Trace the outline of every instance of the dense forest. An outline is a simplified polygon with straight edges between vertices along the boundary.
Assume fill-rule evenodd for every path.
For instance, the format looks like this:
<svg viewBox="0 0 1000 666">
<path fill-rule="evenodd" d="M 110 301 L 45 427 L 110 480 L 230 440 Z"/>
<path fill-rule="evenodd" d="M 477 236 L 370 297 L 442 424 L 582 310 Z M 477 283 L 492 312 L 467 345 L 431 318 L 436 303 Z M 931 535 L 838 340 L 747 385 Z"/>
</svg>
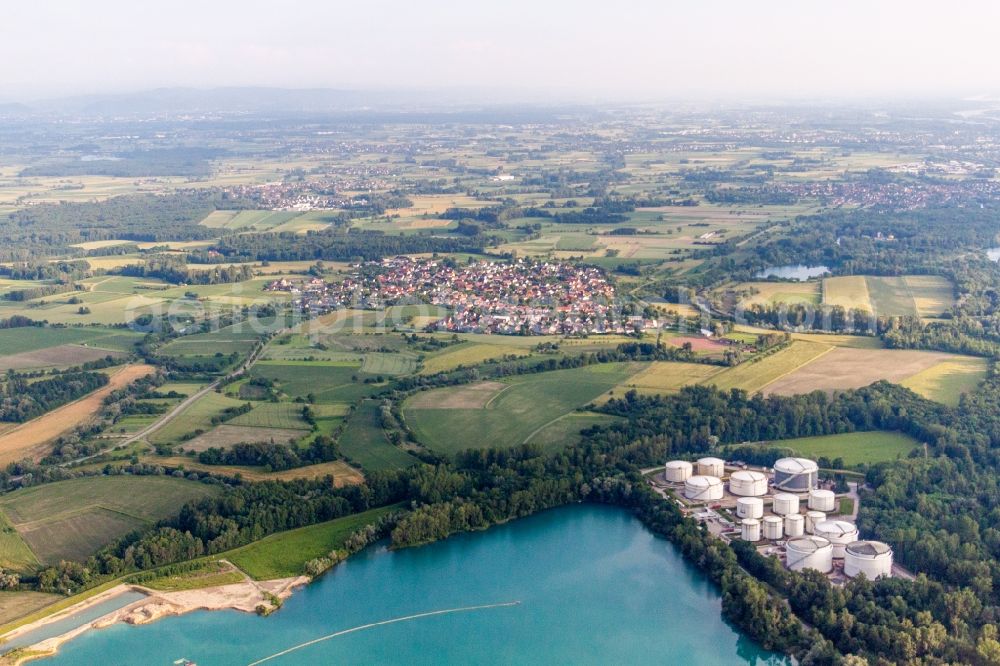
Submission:
<svg viewBox="0 0 1000 666">
<path fill-rule="evenodd" d="M 116 197 L 100 202 L 66 202 L 55 204 L 46 203 L 24 208 L 0 217 L 0 261 L 27 261 L 54 254 L 68 254 L 73 252 L 72 244 L 113 239 L 120 239 L 147 242 L 196 240 L 215 238 L 219 232 L 199 225 L 200 221 L 216 208 L 237 209 L 248 207 L 250 203 L 210 190 L 190 190 L 164 195 L 141 194 Z"/>
<path fill-rule="evenodd" d="M 0 396 L 0 421 L 23 422 L 47 412 L 108 384 L 109 379 L 106 374 L 98 372 L 69 372 L 58 374 L 46 379 L 30 380 L 10 370 L 4 378 L 2 392 Z"/>
</svg>

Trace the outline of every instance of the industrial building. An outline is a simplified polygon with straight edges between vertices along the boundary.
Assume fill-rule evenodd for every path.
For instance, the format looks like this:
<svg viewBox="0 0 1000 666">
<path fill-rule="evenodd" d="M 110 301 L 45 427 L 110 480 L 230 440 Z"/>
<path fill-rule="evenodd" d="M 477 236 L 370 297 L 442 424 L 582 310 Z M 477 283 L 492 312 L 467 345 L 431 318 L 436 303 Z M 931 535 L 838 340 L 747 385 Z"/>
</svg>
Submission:
<svg viewBox="0 0 1000 666">
<path fill-rule="evenodd" d="M 720 478 L 725 474 L 725 461 L 719 458 L 713 457 L 703 457 L 696 462 L 697 475 L 712 476 Z"/>
<path fill-rule="evenodd" d="M 783 519 L 778 516 L 765 516 L 762 520 L 762 530 L 764 538 L 770 540 L 780 540 L 783 536 Z"/>
<path fill-rule="evenodd" d="M 774 464 L 774 475 L 772 483 L 776 489 L 791 492 L 806 492 L 816 487 L 818 480 L 818 466 L 814 461 L 803 458 L 790 458 L 778 459 Z"/>
<path fill-rule="evenodd" d="M 759 541 L 761 538 L 761 524 L 759 520 L 751 518 L 741 520 L 741 538 L 746 541 L 753 542 Z"/>
<path fill-rule="evenodd" d="M 744 470 L 734 472 L 730 477 L 729 484 L 729 491 L 734 495 L 748 497 L 760 497 L 766 495 L 768 488 L 768 481 L 766 475 L 758 471 Z"/>
<path fill-rule="evenodd" d="M 803 536 L 787 540 L 786 546 L 786 565 L 789 570 L 800 571 L 804 569 L 814 569 L 823 573 L 829 573 L 833 568 L 833 546 L 827 539 L 817 536 Z"/>
<path fill-rule="evenodd" d="M 863 573 L 870 581 L 880 577 L 888 577 L 892 576 L 893 552 L 888 544 L 877 541 L 855 541 L 845 546 L 844 569 L 844 574 L 853 578 Z"/>
<path fill-rule="evenodd" d="M 736 515 L 740 518 L 750 518 L 759 519 L 763 517 L 764 503 L 762 499 L 758 497 L 740 497 L 736 503 Z"/>
<path fill-rule="evenodd" d="M 809 509 L 817 511 L 830 512 L 835 511 L 836 500 L 834 492 L 826 489 L 813 489 L 809 491 L 807 504 Z"/>
<path fill-rule="evenodd" d="M 799 513 L 799 497 L 789 493 L 778 493 L 773 496 L 772 511 L 776 514 L 781 516 Z"/>
<path fill-rule="evenodd" d="M 672 483 L 682 483 L 692 476 L 693 472 L 693 466 L 691 462 L 680 460 L 674 460 L 666 463 L 664 474 L 665 480 Z"/>
<path fill-rule="evenodd" d="M 717 476 L 701 475 L 696 475 L 688 478 L 685 482 L 684 495 L 687 499 L 700 502 L 715 501 L 723 499 L 724 490 L 723 483 Z"/>
<path fill-rule="evenodd" d="M 858 540 L 858 531 L 856 526 L 852 523 L 841 520 L 827 520 L 814 525 L 814 535 L 823 537 L 830 541 L 833 546 L 833 557 L 836 559 L 841 559 L 845 557 L 846 546 Z"/>
<path fill-rule="evenodd" d="M 801 514 L 797 514 L 786 515 L 784 518 L 784 527 L 785 537 L 788 538 L 803 536 L 804 532 L 804 518 Z"/>
</svg>

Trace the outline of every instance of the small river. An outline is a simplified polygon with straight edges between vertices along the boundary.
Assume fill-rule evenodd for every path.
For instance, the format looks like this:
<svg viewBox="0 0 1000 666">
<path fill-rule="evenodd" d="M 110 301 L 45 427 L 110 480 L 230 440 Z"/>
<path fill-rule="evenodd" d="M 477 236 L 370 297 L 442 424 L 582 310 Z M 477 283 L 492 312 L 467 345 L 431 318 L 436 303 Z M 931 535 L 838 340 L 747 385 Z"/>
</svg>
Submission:
<svg viewBox="0 0 1000 666">
<path fill-rule="evenodd" d="M 823 265 L 813 266 L 800 265 L 789 265 L 770 267 L 760 271 L 754 275 L 757 278 L 765 278 L 774 277 L 785 279 L 803 281 L 808 280 L 814 277 L 818 277 L 831 271 L 828 267 Z"/>
<path fill-rule="evenodd" d="M 322 641 L 264 662 L 269 665 L 342 664 L 520 664 L 533 663 L 580 664 L 671 663 L 693 665 L 786 663 L 783 657 L 764 651 L 721 619 L 720 595 L 704 576 L 686 563 L 670 543 L 656 538 L 626 511 L 606 506 L 578 505 L 553 510 L 479 533 L 461 535 L 424 547 L 392 552 L 377 546 L 357 555 L 309 587 L 298 590 L 279 612 L 266 619 L 233 611 L 198 612 L 137 627 L 122 625 L 90 631 L 63 646 L 57 656 L 39 663 L 67 665 L 116 664 L 167 665 L 184 656 L 203 666 L 252 663 L 311 640 L 352 628 L 433 611 L 508 602 L 519 604 L 420 617 L 371 627 Z"/>
</svg>

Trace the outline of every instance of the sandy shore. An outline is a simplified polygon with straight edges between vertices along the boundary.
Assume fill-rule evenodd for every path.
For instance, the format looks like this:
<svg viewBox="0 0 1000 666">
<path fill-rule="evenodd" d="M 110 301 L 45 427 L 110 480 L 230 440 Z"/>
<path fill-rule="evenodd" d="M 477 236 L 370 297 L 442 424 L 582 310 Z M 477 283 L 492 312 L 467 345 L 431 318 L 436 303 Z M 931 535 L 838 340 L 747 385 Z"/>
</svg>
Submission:
<svg viewBox="0 0 1000 666">
<path fill-rule="evenodd" d="M 253 613 L 261 604 L 271 608 L 270 594 L 282 600 L 290 596 L 295 588 L 309 583 L 310 577 L 298 577 L 259 582 L 247 578 L 244 582 L 221 586 L 173 592 L 162 592 L 136 585 L 122 584 L 52 615 L 18 628 L 2 637 L 10 640 L 67 617 L 126 592 L 135 591 L 143 593 L 146 597 L 67 632 L 15 651 L 11 655 L 0 658 L 0 666 L 11 666 L 54 654 L 62 644 L 91 629 L 99 629 L 121 622 L 136 625 L 145 624 L 166 617 L 175 616 L 198 610 L 237 610 Z"/>
</svg>

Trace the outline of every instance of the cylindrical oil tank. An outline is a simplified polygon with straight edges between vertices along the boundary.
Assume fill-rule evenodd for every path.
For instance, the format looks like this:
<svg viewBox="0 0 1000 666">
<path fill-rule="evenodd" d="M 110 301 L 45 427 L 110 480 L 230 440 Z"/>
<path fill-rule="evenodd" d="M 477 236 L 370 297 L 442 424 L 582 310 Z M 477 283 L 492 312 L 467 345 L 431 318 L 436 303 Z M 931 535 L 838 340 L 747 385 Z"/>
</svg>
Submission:
<svg viewBox="0 0 1000 666">
<path fill-rule="evenodd" d="M 741 497 L 737 499 L 736 508 L 736 513 L 739 518 L 750 518 L 759 519 L 763 517 L 763 499 L 756 497 Z"/>
<path fill-rule="evenodd" d="M 693 464 L 687 461 L 678 460 L 674 460 L 666 463 L 664 475 L 667 482 L 682 483 L 692 476 L 693 470 Z"/>
<path fill-rule="evenodd" d="M 787 493 L 779 493 L 774 495 L 773 500 L 772 511 L 776 514 L 784 516 L 785 515 L 795 514 L 799 512 L 799 498 L 795 495 Z"/>
<path fill-rule="evenodd" d="M 688 478 L 685 482 L 684 494 L 686 498 L 696 501 L 711 501 L 723 499 L 723 482 L 716 476 L 696 475 Z"/>
<path fill-rule="evenodd" d="M 802 536 L 804 533 L 804 517 L 800 514 L 793 514 L 784 516 L 784 530 L 786 538 L 790 538 Z"/>
<path fill-rule="evenodd" d="M 827 518 L 826 514 L 820 511 L 808 511 L 805 515 L 805 529 L 807 533 L 814 534 L 816 525 L 826 520 Z"/>
<path fill-rule="evenodd" d="M 782 539 L 783 533 L 783 518 L 776 516 L 767 516 L 762 519 L 763 535 L 765 539 L 774 540 Z"/>
<path fill-rule="evenodd" d="M 698 475 L 721 477 L 724 475 L 724 460 L 714 457 L 704 457 L 697 461 L 696 466 Z"/>
<path fill-rule="evenodd" d="M 828 512 L 833 512 L 835 509 L 835 495 L 832 491 L 824 489 L 814 489 L 809 491 L 808 502 L 808 508 L 812 510 Z"/>
<path fill-rule="evenodd" d="M 781 458 L 774 463 L 774 473 L 773 484 L 776 489 L 795 492 L 805 492 L 816 487 L 818 478 L 818 467 L 815 461 L 803 458 Z"/>
<path fill-rule="evenodd" d="M 845 549 L 844 574 L 853 578 L 863 573 L 870 580 L 880 577 L 890 577 L 892 572 L 893 552 L 888 544 L 876 541 L 856 541 L 847 545 Z"/>
<path fill-rule="evenodd" d="M 767 477 L 763 473 L 756 471 L 742 470 L 733 473 L 730 477 L 729 482 L 729 487 L 730 491 L 733 495 L 749 497 L 751 496 L 758 497 L 766 494 L 768 487 Z"/>
<path fill-rule="evenodd" d="M 829 540 L 833 546 L 834 552 L 833 557 L 837 559 L 844 558 L 846 546 L 851 543 L 858 540 L 858 531 L 856 526 L 852 523 L 839 520 L 826 520 L 815 525 L 815 535 L 824 537 Z"/>
<path fill-rule="evenodd" d="M 756 519 L 749 518 L 741 520 L 741 539 L 746 541 L 755 542 L 760 540 L 761 536 L 761 523 Z"/>
<path fill-rule="evenodd" d="M 811 535 L 789 539 L 786 543 L 786 565 L 790 570 L 799 571 L 805 569 L 814 569 L 823 573 L 829 573 L 833 567 L 833 546 L 826 538 Z"/>
</svg>

